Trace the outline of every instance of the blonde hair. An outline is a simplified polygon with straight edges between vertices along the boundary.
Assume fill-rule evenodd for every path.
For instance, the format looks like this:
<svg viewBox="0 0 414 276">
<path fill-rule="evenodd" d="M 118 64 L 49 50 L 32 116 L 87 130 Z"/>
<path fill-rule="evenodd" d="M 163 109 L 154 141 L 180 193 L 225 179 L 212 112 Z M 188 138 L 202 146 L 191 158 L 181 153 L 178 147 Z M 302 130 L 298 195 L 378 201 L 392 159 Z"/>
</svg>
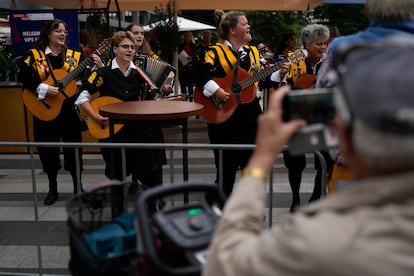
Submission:
<svg viewBox="0 0 414 276">
<path fill-rule="evenodd" d="M 227 12 L 227 13 L 222 10 L 216 10 L 215 13 L 215 18 L 216 24 L 218 27 L 218 33 L 219 37 L 223 40 L 227 40 L 229 37 L 230 29 L 236 27 L 238 23 L 238 20 L 240 16 L 245 16 L 244 12 L 238 11 L 231 11 Z"/>
<path fill-rule="evenodd" d="M 115 47 L 119 46 L 120 42 L 124 39 L 128 39 L 132 41 L 134 45 L 136 45 L 136 41 L 134 36 L 133 35 L 130 31 L 118 31 L 114 33 L 112 37 L 112 46 Z"/>
</svg>

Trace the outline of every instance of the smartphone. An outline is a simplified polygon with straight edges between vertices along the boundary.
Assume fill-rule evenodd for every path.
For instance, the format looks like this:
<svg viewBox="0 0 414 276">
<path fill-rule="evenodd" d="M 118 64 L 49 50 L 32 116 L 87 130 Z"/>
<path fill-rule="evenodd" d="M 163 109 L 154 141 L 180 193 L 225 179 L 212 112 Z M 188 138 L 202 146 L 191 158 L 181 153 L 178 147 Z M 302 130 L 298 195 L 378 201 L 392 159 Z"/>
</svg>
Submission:
<svg viewBox="0 0 414 276">
<path fill-rule="evenodd" d="M 302 119 L 306 120 L 308 124 L 319 123 L 323 123 L 331 119 L 335 116 L 335 112 L 333 96 L 333 89 L 318 88 L 316 89 L 307 89 L 293 90 L 286 95 L 283 101 L 282 107 L 283 109 L 283 113 L 282 117 L 284 121 L 289 121 L 295 119 Z"/>
</svg>

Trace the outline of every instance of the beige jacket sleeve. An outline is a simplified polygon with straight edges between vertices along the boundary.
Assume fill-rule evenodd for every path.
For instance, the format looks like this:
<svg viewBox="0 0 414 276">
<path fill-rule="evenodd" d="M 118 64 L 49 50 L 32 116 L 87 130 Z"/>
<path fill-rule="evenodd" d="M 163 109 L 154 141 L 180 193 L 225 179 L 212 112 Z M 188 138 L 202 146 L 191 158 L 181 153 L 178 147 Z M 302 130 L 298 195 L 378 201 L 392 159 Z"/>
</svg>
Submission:
<svg viewBox="0 0 414 276">
<path fill-rule="evenodd" d="M 263 229 L 264 203 L 265 199 L 264 182 L 252 177 L 243 177 L 238 183 L 231 197 L 227 203 L 208 254 L 207 262 L 203 272 L 203 276 L 256 276 L 260 275 L 289 276 L 305 275 L 309 276 L 376 275 L 413 275 L 414 267 L 413 231 L 414 181 L 414 174 L 393 175 L 388 177 L 374 178 L 369 181 L 357 181 L 344 190 L 303 208 L 270 229 Z"/>
<path fill-rule="evenodd" d="M 302 233 L 296 233 L 297 228 L 289 226 L 291 222 L 286 222 L 280 227 L 275 226 L 271 229 L 264 229 L 265 193 L 264 182 L 254 177 L 243 177 L 236 185 L 232 195 L 226 205 L 214 238 L 210 246 L 206 265 L 203 270 L 203 276 L 219 276 L 223 275 L 230 276 L 273 275 L 296 275 L 315 269 L 316 263 L 311 260 L 305 260 L 302 256 L 312 256 L 306 243 L 303 239 Z M 301 252 L 298 257 L 297 252 Z"/>
<path fill-rule="evenodd" d="M 235 258 L 234 254 L 241 252 L 251 251 L 257 241 L 258 236 L 262 230 L 263 225 L 264 197 L 264 183 L 258 179 L 251 177 L 244 177 L 235 185 L 233 193 L 226 205 L 214 238 L 210 246 L 207 262 L 203 272 L 204 276 L 231 275 L 244 275 L 242 262 L 240 258 L 246 258 L 240 255 Z M 228 265 L 230 261 L 232 263 L 237 259 L 241 261 L 234 265 Z"/>
</svg>

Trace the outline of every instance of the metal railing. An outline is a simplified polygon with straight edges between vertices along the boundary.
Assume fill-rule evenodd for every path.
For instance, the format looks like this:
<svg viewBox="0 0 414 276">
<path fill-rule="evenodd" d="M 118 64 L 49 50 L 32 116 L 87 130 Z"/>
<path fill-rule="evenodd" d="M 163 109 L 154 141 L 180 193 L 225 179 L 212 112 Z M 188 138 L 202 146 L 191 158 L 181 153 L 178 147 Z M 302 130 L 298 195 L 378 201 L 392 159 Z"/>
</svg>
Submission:
<svg viewBox="0 0 414 276">
<path fill-rule="evenodd" d="M 113 148 L 121 149 L 122 155 L 122 163 L 124 170 L 123 175 L 126 179 L 126 168 L 125 170 L 126 157 L 125 150 L 133 148 L 136 149 L 165 149 L 168 153 L 168 162 L 170 169 L 170 183 L 175 183 L 174 171 L 175 173 L 174 151 L 183 150 L 183 156 L 190 150 L 204 150 L 208 151 L 219 150 L 219 165 L 220 169 L 219 180 L 219 184 L 222 188 L 223 177 L 222 173 L 223 161 L 223 150 L 239 150 L 254 149 L 255 145 L 216 144 L 198 144 L 190 143 L 186 144 L 174 143 L 88 143 L 73 143 L 31 142 L 0 142 L 0 147 L 27 147 L 31 162 L 31 177 L 32 185 L 35 227 L 35 236 L 37 240 L 37 250 L 39 269 L 40 276 L 43 274 L 43 270 L 41 250 L 41 245 L 38 239 L 39 222 L 38 197 L 35 167 L 35 148 L 40 147 L 62 147 L 74 148 L 77 162 L 76 167 L 77 174 L 79 178 L 77 182 L 78 184 L 78 191 L 81 191 L 80 173 L 81 169 L 79 162 L 79 156 L 81 148 Z M 273 173 L 273 169 L 268 178 L 268 188 L 269 192 L 268 203 L 268 226 L 271 227 L 273 219 Z M 314 153 L 319 158 L 321 165 L 321 186 L 322 196 L 326 195 L 326 181 L 325 177 L 327 172 L 327 166 L 322 154 L 318 151 Z M 212 164 L 215 168 L 213 157 Z M 184 176 L 184 181 L 189 180 Z M 188 163 L 182 165 L 188 167 Z M 183 171 L 185 174 L 185 169 L 183 166 Z"/>
</svg>

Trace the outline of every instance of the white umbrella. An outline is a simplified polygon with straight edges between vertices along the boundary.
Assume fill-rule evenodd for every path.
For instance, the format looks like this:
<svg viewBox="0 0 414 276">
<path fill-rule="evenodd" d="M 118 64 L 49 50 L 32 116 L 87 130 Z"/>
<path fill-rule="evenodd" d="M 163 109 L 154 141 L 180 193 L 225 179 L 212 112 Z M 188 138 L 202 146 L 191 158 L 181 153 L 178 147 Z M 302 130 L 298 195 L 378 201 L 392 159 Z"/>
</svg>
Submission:
<svg viewBox="0 0 414 276">
<path fill-rule="evenodd" d="M 190 31 L 205 30 L 216 29 L 214 26 L 195 21 L 181 17 L 177 16 L 177 21 L 178 31 Z M 149 31 L 161 23 L 162 22 L 158 21 L 144 26 L 144 31 Z"/>
</svg>

